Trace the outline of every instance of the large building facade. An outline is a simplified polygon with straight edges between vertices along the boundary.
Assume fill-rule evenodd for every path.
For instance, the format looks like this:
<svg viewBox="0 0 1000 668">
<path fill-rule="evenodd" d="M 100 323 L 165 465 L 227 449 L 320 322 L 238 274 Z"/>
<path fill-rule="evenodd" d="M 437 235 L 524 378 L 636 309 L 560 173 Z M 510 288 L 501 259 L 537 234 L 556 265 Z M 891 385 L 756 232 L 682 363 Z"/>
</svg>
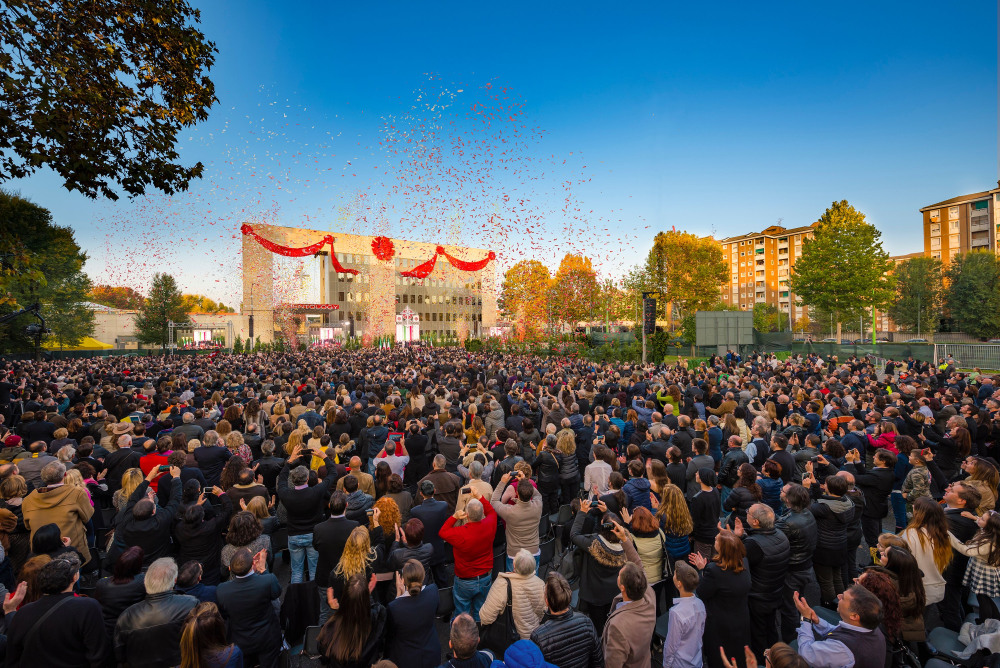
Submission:
<svg viewBox="0 0 1000 668">
<path fill-rule="evenodd" d="M 376 237 L 324 232 L 266 225 L 253 225 L 254 234 L 272 243 L 287 247 L 308 247 L 330 236 L 333 243 L 306 260 L 318 263 L 318 303 L 289 303 L 273 288 L 277 280 L 275 254 L 260 244 L 256 237 L 245 233 L 243 239 L 243 294 L 244 336 L 249 335 L 249 315 L 254 315 L 254 335 L 268 342 L 280 326 L 281 312 L 290 310 L 299 316 L 299 334 L 313 341 L 346 336 L 400 336 L 400 327 L 417 323 L 421 335 L 464 338 L 489 334 L 497 324 L 496 260 L 490 260 L 479 270 L 463 270 L 453 265 L 448 256 L 466 261 L 479 261 L 489 256 L 489 250 L 391 239 L 392 257 L 386 260 L 377 258 L 372 247 Z M 403 276 L 434 258 L 438 257 L 432 271 L 423 278 Z M 446 255 L 438 254 L 439 247 Z"/>
<path fill-rule="evenodd" d="M 762 231 L 727 238 L 720 241 L 724 261 L 730 269 L 729 280 L 722 285 L 722 299 L 724 304 L 735 306 L 745 310 L 752 310 L 755 304 L 761 303 L 776 307 L 781 313 L 791 313 L 793 322 L 807 313 L 806 307 L 796 302 L 790 287 L 791 270 L 797 258 L 801 257 L 804 240 L 812 236 L 815 224 L 789 229 L 779 226 L 771 226 Z"/>
<path fill-rule="evenodd" d="M 1000 232 L 997 211 L 1000 206 L 1000 187 L 994 189 L 952 198 L 926 206 L 920 209 L 923 218 L 924 254 L 942 260 L 946 265 L 958 254 L 976 250 L 1000 251 Z"/>
</svg>

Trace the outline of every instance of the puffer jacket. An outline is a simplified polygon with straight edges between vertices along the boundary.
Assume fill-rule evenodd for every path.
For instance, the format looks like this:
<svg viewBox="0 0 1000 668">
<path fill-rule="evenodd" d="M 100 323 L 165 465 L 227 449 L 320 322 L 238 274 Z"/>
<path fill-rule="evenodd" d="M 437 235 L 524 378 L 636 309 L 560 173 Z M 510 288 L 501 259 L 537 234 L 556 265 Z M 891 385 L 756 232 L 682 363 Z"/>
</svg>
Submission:
<svg viewBox="0 0 1000 668">
<path fill-rule="evenodd" d="M 522 639 L 528 639 L 541 622 L 546 610 L 544 600 L 544 582 L 534 574 L 524 575 L 513 572 L 500 573 L 492 585 L 486 598 L 479 612 L 482 624 L 492 623 L 502 614 L 507 603 L 507 584 L 510 582 L 513 619 L 518 633 Z"/>
<path fill-rule="evenodd" d="M 719 483 L 727 487 L 732 487 L 738 479 L 738 467 L 744 463 L 749 463 L 749 457 L 741 448 L 730 448 L 725 451 L 720 465 L 719 476 Z"/>
<path fill-rule="evenodd" d="M 735 487 L 727 498 L 723 505 L 723 510 L 732 513 L 729 522 L 731 529 L 735 524 L 735 519 L 739 518 L 742 522 L 744 526 L 747 526 L 747 513 L 750 507 L 758 501 L 747 487 Z"/>
<path fill-rule="evenodd" d="M 490 441 L 494 441 L 495 439 L 496 431 L 504 426 L 504 414 L 502 409 L 498 408 L 487 413 L 484 418 L 484 425 L 486 429 L 486 434 Z"/>
<path fill-rule="evenodd" d="M 571 454 L 565 454 L 561 452 L 556 452 L 559 462 L 559 468 L 560 480 L 564 482 L 580 481 L 579 461 L 575 452 Z"/>
<path fill-rule="evenodd" d="M 636 507 L 642 506 L 651 511 L 652 511 L 651 502 L 649 497 L 651 486 L 649 480 L 645 478 L 632 478 L 627 481 L 622 489 L 627 498 L 628 509 L 631 513 Z"/>
<path fill-rule="evenodd" d="M 810 506 L 810 511 L 816 519 L 818 530 L 817 546 L 814 557 L 814 562 L 825 565 L 836 566 L 842 564 L 847 555 L 847 533 L 848 527 L 854 515 L 854 505 L 848 497 L 835 497 L 827 495 L 823 495 Z"/>
<path fill-rule="evenodd" d="M 631 531 L 636 549 L 647 577 L 648 583 L 652 584 L 658 582 L 662 579 L 664 552 L 664 539 L 663 532 L 659 530 L 651 533 Z"/>
<path fill-rule="evenodd" d="M 546 662 L 561 668 L 593 668 L 603 665 L 603 654 L 600 640 L 589 617 L 570 608 L 565 612 L 558 615 L 546 615 L 541 625 L 531 633 L 530 640 L 539 647 Z"/>
<path fill-rule="evenodd" d="M 884 432 L 876 436 L 869 435 L 868 438 L 872 453 L 879 448 L 883 448 L 888 450 L 894 454 L 899 456 L 899 451 L 895 444 L 896 435 L 889 432 Z"/>
<path fill-rule="evenodd" d="M 745 537 L 744 542 L 747 547 L 747 556 L 751 574 L 751 589 L 748 598 L 780 605 L 783 589 L 783 584 L 787 574 L 790 557 L 790 548 L 788 539 L 783 533 L 774 529 L 768 530 L 753 530 Z"/>
<path fill-rule="evenodd" d="M 142 601 L 127 608 L 118 619 L 114 634 L 114 648 L 116 659 L 121 663 L 152 668 L 165 668 L 180 664 L 180 638 L 187 615 L 199 602 L 196 597 L 167 592 L 149 595 Z"/>
<path fill-rule="evenodd" d="M 798 512 L 790 510 L 780 517 L 776 524 L 776 528 L 786 535 L 789 541 L 790 551 L 789 570 L 805 570 L 812 566 L 818 538 L 818 525 L 814 516 L 808 509 Z"/>
<path fill-rule="evenodd" d="M 578 512 L 571 528 L 570 537 L 574 545 L 583 551 L 583 564 L 579 590 L 580 600 L 599 605 L 608 605 L 619 592 L 617 581 L 619 571 L 626 561 L 624 550 L 620 544 L 607 542 L 600 534 L 583 534 L 582 529 L 588 514 Z M 600 521 L 599 514 L 592 511 L 595 520 Z"/>
<path fill-rule="evenodd" d="M 762 491 L 762 497 L 761 501 L 772 508 L 776 515 L 780 514 L 781 504 L 780 495 L 784 484 L 781 478 L 774 479 L 767 477 L 763 477 L 757 481 Z"/>
</svg>

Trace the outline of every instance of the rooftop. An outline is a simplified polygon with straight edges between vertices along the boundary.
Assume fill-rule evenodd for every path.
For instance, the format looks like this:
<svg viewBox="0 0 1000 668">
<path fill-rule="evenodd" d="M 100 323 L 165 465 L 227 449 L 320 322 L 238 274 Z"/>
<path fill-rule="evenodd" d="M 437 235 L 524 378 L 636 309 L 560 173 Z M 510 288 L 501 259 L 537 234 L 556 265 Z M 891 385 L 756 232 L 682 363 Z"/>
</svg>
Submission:
<svg viewBox="0 0 1000 668">
<path fill-rule="evenodd" d="M 1000 181 L 998 181 L 998 187 L 994 189 L 966 195 L 959 196 L 922 207 L 918 211 L 923 212 L 932 209 L 983 199 L 987 199 L 996 193 L 1000 193 Z"/>
<path fill-rule="evenodd" d="M 769 227 L 759 232 L 753 232 L 741 235 L 721 239 L 719 243 L 726 243 L 764 236 L 767 237 L 777 237 L 786 236 L 790 234 L 798 234 L 807 232 L 811 232 L 818 222 L 809 225 L 787 229 L 777 225 Z"/>
</svg>

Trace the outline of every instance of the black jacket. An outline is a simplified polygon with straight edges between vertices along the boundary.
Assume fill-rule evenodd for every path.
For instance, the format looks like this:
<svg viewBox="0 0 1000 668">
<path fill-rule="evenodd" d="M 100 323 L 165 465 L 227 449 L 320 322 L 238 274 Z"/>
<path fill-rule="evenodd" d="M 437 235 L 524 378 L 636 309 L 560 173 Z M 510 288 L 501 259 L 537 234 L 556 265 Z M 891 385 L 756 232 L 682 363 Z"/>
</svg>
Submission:
<svg viewBox="0 0 1000 668">
<path fill-rule="evenodd" d="M 729 526 L 734 527 L 736 517 L 741 520 L 744 526 L 747 526 L 747 513 L 750 507 L 759 501 L 751 492 L 747 487 L 734 487 L 729 495 L 726 499 L 723 505 L 723 510 L 732 513 L 729 522 Z"/>
<path fill-rule="evenodd" d="M 599 534 L 583 534 L 583 528 L 587 513 L 577 512 L 569 535 L 573 543 L 583 554 L 583 567 L 580 581 L 579 596 L 580 600 L 599 605 L 610 603 L 619 592 L 617 584 L 618 573 L 626 561 L 624 551 L 610 549 Z M 600 514 L 592 510 L 596 520 Z"/>
<path fill-rule="evenodd" d="M 399 666 L 411 666 L 415 668 L 435 668 L 440 664 L 441 654 L 441 645 L 436 628 L 435 617 L 439 600 L 439 593 L 435 584 L 428 584 L 416 597 L 406 596 L 397 598 L 389 603 L 386 628 L 388 643 L 385 656 Z"/>
<path fill-rule="evenodd" d="M 842 564 L 847 555 L 848 542 L 847 532 L 854 514 L 854 505 L 848 497 L 836 497 L 823 494 L 811 505 L 810 511 L 816 518 L 818 529 L 818 537 L 817 548 L 814 560 L 818 564 L 834 566 Z"/>
<path fill-rule="evenodd" d="M 712 545 L 718 532 L 718 525 L 721 508 L 720 494 L 717 490 L 713 489 L 709 491 L 700 491 L 690 498 L 688 503 L 693 523 L 693 529 L 691 533 L 692 539 Z"/>
<path fill-rule="evenodd" d="M 751 576 L 751 588 L 748 599 L 780 605 L 790 558 L 790 550 L 788 538 L 780 531 L 771 529 L 749 531 L 744 539 Z"/>
<path fill-rule="evenodd" d="M 192 560 L 200 562 L 203 568 L 202 582 L 207 585 L 217 585 L 221 579 L 221 565 L 220 556 L 223 545 L 222 534 L 228 526 L 233 509 L 232 503 L 228 495 L 224 494 L 220 498 L 221 508 L 213 512 L 207 508 L 204 520 L 196 524 L 181 521 L 174 527 L 174 536 L 179 545 L 177 563 L 182 564 Z"/>
<path fill-rule="evenodd" d="M 451 515 L 447 502 L 432 499 L 428 499 L 410 509 L 410 516 L 421 520 L 424 525 L 424 533 L 425 541 L 431 544 L 434 550 L 433 564 L 445 563 L 448 553 L 445 542 L 439 536 L 439 530 Z"/>
<path fill-rule="evenodd" d="M 603 655 L 600 640 L 589 617 L 582 613 L 570 609 L 559 615 L 546 614 L 541 624 L 531 633 L 530 640 L 539 647 L 546 662 L 562 668 L 596 668 L 603 665 Z"/>
<path fill-rule="evenodd" d="M 256 473 L 262 476 L 264 484 L 270 494 L 274 495 L 276 492 L 276 484 L 277 478 L 285 462 L 283 459 L 272 456 L 262 458 L 253 463 L 257 468 Z"/>
<path fill-rule="evenodd" d="M 720 465 L 719 474 L 719 483 L 727 487 L 732 487 L 738 481 L 738 467 L 744 463 L 749 463 L 749 458 L 745 452 L 740 448 L 731 448 L 725 451 Z"/>
<path fill-rule="evenodd" d="M 889 497 L 893 488 L 895 477 L 894 469 L 888 468 L 876 468 L 866 474 L 863 463 L 849 463 L 844 467 L 855 475 L 855 486 L 863 493 L 865 501 L 864 517 L 881 519 L 888 515 L 889 507 Z"/>
<path fill-rule="evenodd" d="M 142 546 L 144 553 L 144 565 L 147 566 L 160 557 L 169 556 L 171 546 L 170 537 L 174 518 L 180 508 L 181 492 L 181 483 L 179 478 L 172 478 L 170 482 L 170 492 L 168 505 L 157 509 L 154 515 L 142 520 L 136 520 L 133 515 L 133 506 L 145 497 L 149 482 L 144 480 L 131 495 L 123 508 L 117 515 L 114 521 L 115 529 L 115 538 L 106 560 L 107 565 L 113 564 L 129 546 Z"/>
<path fill-rule="evenodd" d="M 196 597 L 177 594 L 170 591 L 164 593 L 149 595 L 142 601 L 131 606 L 118 618 L 114 635 L 114 648 L 116 660 L 129 666 L 147 668 L 168 668 L 180 662 L 180 639 L 187 615 L 199 602 Z"/>
<path fill-rule="evenodd" d="M 115 627 L 119 616 L 129 607 L 143 600 L 146 596 L 144 581 L 144 573 L 140 574 L 127 584 L 114 584 L 109 576 L 98 581 L 94 597 L 101 605 L 106 630 L 109 641 L 113 639 Z"/>
<path fill-rule="evenodd" d="M 51 668 L 66 668 L 87 665 L 96 668 L 105 665 L 110 646 L 104 630 L 100 604 L 95 600 L 83 597 L 76 597 L 71 593 L 42 596 L 39 600 L 22 607 L 12 618 L 8 617 L 6 666 L 10 668 L 29 665 Z M 28 635 L 41 617 L 62 600 L 70 599 L 46 619 L 44 627 L 29 640 Z"/>
<path fill-rule="evenodd" d="M 341 517 L 335 518 L 331 518 L 316 525 L 313 530 L 313 547 L 318 553 L 318 559 L 316 573 L 316 585 L 322 588 L 327 587 L 329 573 L 338 563 L 343 552 L 347 540 L 353 529 L 359 526 L 358 522 Z"/>
<path fill-rule="evenodd" d="M 292 462 L 286 462 L 277 479 L 277 495 L 287 511 L 288 535 L 293 536 L 311 533 L 316 525 L 323 520 L 326 495 L 337 479 L 336 475 L 331 473 L 321 482 L 313 486 L 298 490 L 288 486 L 288 478 Z M 328 472 L 336 471 L 337 467 L 333 460 L 327 456 L 325 463 Z M 307 465 L 308 458 L 301 457 L 294 462 L 295 467 L 301 464 Z"/>
<path fill-rule="evenodd" d="M 694 429 L 687 427 L 678 430 L 670 437 L 669 444 L 679 448 L 682 455 L 682 459 L 687 459 L 693 455 L 692 443 L 695 436 Z"/>
<path fill-rule="evenodd" d="M 281 643 L 281 631 L 277 614 L 273 602 L 281 595 L 281 588 L 276 576 L 271 573 L 258 574 L 253 573 L 243 578 L 234 578 L 219 585 L 216 592 L 219 609 L 228 622 L 228 633 L 230 642 L 235 642 L 245 654 L 265 650 Z"/>
<path fill-rule="evenodd" d="M 810 511 L 807 509 L 800 512 L 790 510 L 780 517 L 776 523 L 776 528 L 782 532 L 788 538 L 790 550 L 789 570 L 803 570 L 812 567 L 814 553 L 817 547 L 818 529 L 816 519 Z"/>
</svg>

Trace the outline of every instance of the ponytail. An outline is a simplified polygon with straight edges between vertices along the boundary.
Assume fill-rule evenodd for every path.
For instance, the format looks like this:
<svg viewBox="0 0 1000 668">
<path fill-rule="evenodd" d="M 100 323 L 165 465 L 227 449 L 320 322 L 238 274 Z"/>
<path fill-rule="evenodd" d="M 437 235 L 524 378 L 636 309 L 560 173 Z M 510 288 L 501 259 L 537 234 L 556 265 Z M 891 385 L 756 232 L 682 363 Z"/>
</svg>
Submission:
<svg viewBox="0 0 1000 668">
<path fill-rule="evenodd" d="M 415 597 L 419 595 L 425 581 L 426 574 L 423 564 L 419 561 L 415 559 L 408 559 L 401 570 L 401 576 L 407 591 L 411 597 Z"/>
</svg>

